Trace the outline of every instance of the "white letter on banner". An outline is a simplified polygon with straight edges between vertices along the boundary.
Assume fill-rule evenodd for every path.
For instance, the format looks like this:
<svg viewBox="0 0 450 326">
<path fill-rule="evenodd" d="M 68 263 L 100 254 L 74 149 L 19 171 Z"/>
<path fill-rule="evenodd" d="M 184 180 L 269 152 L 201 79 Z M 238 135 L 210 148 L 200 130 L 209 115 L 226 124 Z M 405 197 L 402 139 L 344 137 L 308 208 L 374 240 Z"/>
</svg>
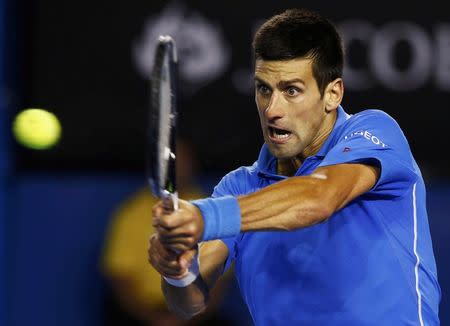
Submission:
<svg viewBox="0 0 450 326">
<path fill-rule="evenodd" d="M 371 48 L 370 53 L 372 54 L 370 62 L 373 66 L 373 70 L 382 84 L 393 90 L 402 91 L 406 91 L 416 89 L 420 87 L 426 82 L 429 77 L 431 68 L 432 52 L 431 42 L 423 29 L 416 24 L 408 22 L 396 22 L 385 25 L 380 31 L 376 33 Z M 405 71 L 401 71 L 395 67 L 393 60 L 393 52 L 395 45 L 400 41 L 407 41 L 411 49 L 411 64 Z"/>
<path fill-rule="evenodd" d="M 440 24 L 436 29 L 436 33 L 437 61 L 435 65 L 436 73 L 436 83 L 438 88 L 442 90 L 446 91 L 450 90 L 450 24 Z"/>
<path fill-rule="evenodd" d="M 345 49 L 351 49 L 350 44 L 353 42 L 358 41 L 364 44 L 364 45 L 368 50 L 370 48 L 369 44 L 371 40 L 374 30 L 373 26 L 366 21 L 358 20 L 349 20 L 341 23 L 338 27 L 338 29 L 341 33 Z M 364 90 L 373 86 L 374 81 L 371 73 L 367 69 L 352 67 L 349 60 L 345 60 L 344 73 L 346 85 L 349 89 L 358 90 Z"/>
</svg>

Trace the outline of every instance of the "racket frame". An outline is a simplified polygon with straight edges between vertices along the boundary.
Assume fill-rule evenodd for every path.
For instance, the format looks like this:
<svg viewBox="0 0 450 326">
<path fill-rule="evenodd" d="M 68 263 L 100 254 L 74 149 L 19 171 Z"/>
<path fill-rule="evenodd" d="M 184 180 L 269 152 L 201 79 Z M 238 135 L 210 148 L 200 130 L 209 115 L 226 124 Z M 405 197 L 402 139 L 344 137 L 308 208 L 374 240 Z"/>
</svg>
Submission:
<svg viewBox="0 0 450 326">
<path fill-rule="evenodd" d="M 171 212 L 178 209 L 178 195 L 176 185 L 176 173 L 175 169 L 176 159 L 176 141 L 177 105 L 177 78 L 178 58 L 175 43 L 172 37 L 166 35 L 159 37 L 155 55 L 154 65 L 151 78 L 151 104 L 149 120 L 149 148 L 153 158 L 148 162 L 149 173 L 148 180 L 150 188 L 154 195 L 158 197 L 162 200 L 166 212 Z"/>
</svg>

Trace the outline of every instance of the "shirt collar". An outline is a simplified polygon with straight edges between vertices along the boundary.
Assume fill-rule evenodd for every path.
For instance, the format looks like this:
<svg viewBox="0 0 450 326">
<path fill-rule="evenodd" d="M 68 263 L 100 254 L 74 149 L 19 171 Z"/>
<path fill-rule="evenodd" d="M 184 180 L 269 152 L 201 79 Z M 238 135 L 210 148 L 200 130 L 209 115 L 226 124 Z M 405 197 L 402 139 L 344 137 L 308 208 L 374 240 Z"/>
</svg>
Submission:
<svg viewBox="0 0 450 326">
<path fill-rule="evenodd" d="M 333 129 L 328 136 L 324 143 L 316 154 L 315 156 L 318 156 L 325 157 L 325 156 L 331 148 L 333 146 L 332 141 L 337 130 L 350 116 L 350 115 L 346 113 L 342 107 L 343 106 L 338 106 L 337 111 L 337 116 Z"/>
<path fill-rule="evenodd" d="M 286 177 L 281 176 L 276 173 L 276 159 L 270 152 L 266 144 L 264 143 L 261 149 L 257 162 L 258 172 L 266 176 L 273 177 L 278 179 Z M 338 106 L 337 111 L 337 117 L 333 129 L 318 152 L 315 156 L 324 157 L 332 147 L 332 141 L 333 137 L 337 130 L 350 116 L 350 115 L 345 112 L 342 106 Z"/>
</svg>

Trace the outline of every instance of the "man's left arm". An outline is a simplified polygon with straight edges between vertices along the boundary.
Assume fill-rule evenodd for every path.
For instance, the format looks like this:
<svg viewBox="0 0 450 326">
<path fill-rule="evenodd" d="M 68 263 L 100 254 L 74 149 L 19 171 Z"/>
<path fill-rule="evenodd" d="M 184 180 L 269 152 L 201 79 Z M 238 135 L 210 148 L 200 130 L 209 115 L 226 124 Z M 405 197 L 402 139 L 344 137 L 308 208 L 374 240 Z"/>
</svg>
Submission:
<svg viewBox="0 0 450 326">
<path fill-rule="evenodd" d="M 374 165 L 356 164 L 338 164 L 318 168 L 310 176 L 300 176 L 292 177 L 249 194 L 237 197 L 237 202 L 231 197 L 229 203 L 237 206 L 240 213 L 240 231 L 283 230 L 287 231 L 310 226 L 322 222 L 357 197 L 370 190 L 376 183 L 380 174 L 380 169 Z M 215 216 L 202 216 L 201 210 L 190 202 L 182 201 L 179 210 L 169 215 L 164 215 L 156 223 L 159 227 L 158 231 L 162 240 L 168 248 L 176 250 L 185 250 L 194 246 L 197 242 L 223 234 L 223 229 L 231 229 L 227 218 L 236 220 L 236 216 L 226 216 L 228 212 L 215 204 L 214 199 L 208 199 L 207 205 L 213 206 L 207 210 Z M 236 215 L 236 208 L 229 211 Z"/>
<path fill-rule="evenodd" d="M 241 211 L 241 231 L 251 231 L 268 229 L 277 230 L 291 230 L 310 226 L 321 222 L 330 217 L 333 213 L 342 208 L 355 198 L 370 190 L 376 184 L 379 174 L 379 168 L 370 165 L 358 164 L 339 164 L 331 166 L 319 167 L 309 176 L 292 177 L 250 194 L 238 198 Z"/>
</svg>

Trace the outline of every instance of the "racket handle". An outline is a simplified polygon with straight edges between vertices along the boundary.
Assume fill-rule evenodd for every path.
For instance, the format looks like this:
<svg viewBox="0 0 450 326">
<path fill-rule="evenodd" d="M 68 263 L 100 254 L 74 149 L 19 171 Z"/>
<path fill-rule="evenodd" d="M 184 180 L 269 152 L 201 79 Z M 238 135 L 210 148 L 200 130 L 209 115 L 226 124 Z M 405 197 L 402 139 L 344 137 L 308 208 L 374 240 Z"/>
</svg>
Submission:
<svg viewBox="0 0 450 326">
<path fill-rule="evenodd" d="M 169 213 L 179 209 L 178 201 L 178 193 L 176 192 L 172 193 L 166 190 L 162 190 L 161 193 L 161 198 L 166 213 Z"/>
<path fill-rule="evenodd" d="M 172 193 L 166 190 L 162 190 L 161 193 L 161 198 L 164 207 L 165 213 L 170 213 L 176 210 L 178 210 L 179 207 L 178 202 L 178 193 L 176 192 Z M 175 254 L 179 255 L 182 252 L 175 251 Z"/>
</svg>

